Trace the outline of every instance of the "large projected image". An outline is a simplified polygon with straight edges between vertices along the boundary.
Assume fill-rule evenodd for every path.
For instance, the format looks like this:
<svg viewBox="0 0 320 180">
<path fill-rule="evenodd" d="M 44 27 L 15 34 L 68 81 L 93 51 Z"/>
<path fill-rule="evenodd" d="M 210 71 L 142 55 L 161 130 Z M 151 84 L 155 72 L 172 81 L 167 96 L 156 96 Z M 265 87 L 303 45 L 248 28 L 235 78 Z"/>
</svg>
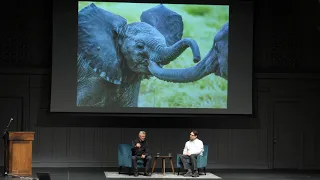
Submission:
<svg viewBox="0 0 320 180">
<path fill-rule="evenodd" d="M 228 109 L 228 74 L 229 6 L 225 5 L 203 5 L 161 4 L 107 2 L 96 2 L 78 1 L 78 44 L 77 65 L 78 71 L 77 80 L 77 101 L 75 102 L 78 107 L 108 107 L 112 108 L 127 107 L 166 108 L 203 108 Z"/>
</svg>

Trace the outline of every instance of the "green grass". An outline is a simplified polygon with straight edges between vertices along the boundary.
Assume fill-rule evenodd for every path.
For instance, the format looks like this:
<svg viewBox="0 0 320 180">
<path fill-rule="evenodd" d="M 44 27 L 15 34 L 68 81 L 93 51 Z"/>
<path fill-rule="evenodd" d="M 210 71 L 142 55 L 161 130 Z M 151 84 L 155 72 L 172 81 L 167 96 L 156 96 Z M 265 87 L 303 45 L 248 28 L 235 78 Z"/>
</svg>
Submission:
<svg viewBox="0 0 320 180">
<path fill-rule="evenodd" d="M 160 80 L 154 77 L 142 81 L 139 96 L 139 107 L 154 107 L 187 108 L 227 108 L 228 82 L 221 78 L 212 74 L 193 83 L 171 83 Z M 211 48 L 213 43 L 213 39 L 218 30 L 229 20 L 229 10 L 228 6 L 214 6 L 192 5 L 181 5 L 167 4 L 166 7 L 176 12 L 182 16 L 184 25 L 183 39 L 187 37 L 196 40 L 199 46 L 202 59 Z M 99 7 L 111 12 L 122 16 L 127 19 L 128 23 L 139 22 L 141 13 L 146 10 L 158 5 L 156 4 L 145 4 L 125 3 L 127 4 L 100 2 L 94 3 Z M 164 68 L 184 68 L 194 66 L 191 49 L 187 49 L 182 55 L 168 65 Z M 90 4 L 92 2 L 82 2 L 79 3 L 79 10 Z"/>
</svg>

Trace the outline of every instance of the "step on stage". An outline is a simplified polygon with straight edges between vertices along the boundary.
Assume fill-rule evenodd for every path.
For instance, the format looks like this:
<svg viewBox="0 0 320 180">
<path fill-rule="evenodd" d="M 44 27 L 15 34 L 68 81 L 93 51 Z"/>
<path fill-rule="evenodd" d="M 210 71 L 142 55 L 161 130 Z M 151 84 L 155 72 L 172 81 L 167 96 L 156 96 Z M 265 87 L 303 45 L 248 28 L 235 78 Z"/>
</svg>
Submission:
<svg viewBox="0 0 320 180">
<path fill-rule="evenodd" d="M 209 172 L 206 173 L 206 175 L 202 174 L 198 177 L 184 177 L 184 176 L 180 174 L 181 175 L 174 174 L 169 172 L 165 174 L 158 172 L 160 173 L 154 173 L 150 176 L 144 176 L 143 173 L 140 172 L 138 177 L 136 177 L 132 175 L 129 176 L 128 174 L 120 174 L 117 172 L 110 172 L 106 171 L 104 172 L 107 179 L 109 180 L 118 179 L 116 180 L 123 179 L 169 179 L 167 180 L 176 179 L 221 179 L 220 177 L 213 174 Z"/>
</svg>

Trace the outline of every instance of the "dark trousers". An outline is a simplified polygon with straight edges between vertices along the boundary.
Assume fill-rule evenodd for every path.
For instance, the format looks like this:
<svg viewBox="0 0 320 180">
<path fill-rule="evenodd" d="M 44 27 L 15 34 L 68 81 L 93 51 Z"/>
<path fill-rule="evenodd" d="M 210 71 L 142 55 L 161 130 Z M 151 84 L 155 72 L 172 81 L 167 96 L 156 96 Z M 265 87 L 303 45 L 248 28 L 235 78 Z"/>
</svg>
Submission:
<svg viewBox="0 0 320 180">
<path fill-rule="evenodd" d="M 134 169 L 131 169 L 135 172 L 139 171 L 138 170 L 137 163 L 138 160 L 143 160 L 144 162 L 145 172 L 149 172 L 149 171 L 151 164 L 152 159 L 150 155 L 148 156 L 144 157 L 146 158 L 141 158 L 141 156 L 132 156 L 132 168 Z"/>
<path fill-rule="evenodd" d="M 197 158 L 198 154 L 191 154 L 191 156 L 185 155 L 180 154 L 179 157 L 183 165 L 185 170 L 192 170 L 196 171 L 198 169 L 197 166 Z M 190 162 L 188 161 L 189 159 L 190 161 Z"/>
</svg>

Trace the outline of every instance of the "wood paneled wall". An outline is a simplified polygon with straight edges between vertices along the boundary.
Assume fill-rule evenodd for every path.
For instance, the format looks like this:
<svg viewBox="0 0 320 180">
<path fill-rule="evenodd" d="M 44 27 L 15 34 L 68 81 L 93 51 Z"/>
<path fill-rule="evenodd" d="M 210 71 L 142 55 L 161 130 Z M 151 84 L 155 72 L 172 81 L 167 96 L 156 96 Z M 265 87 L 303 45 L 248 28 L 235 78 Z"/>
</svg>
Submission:
<svg viewBox="0 0 320 180">
<path fill-rule="evenodd" d="M 255 102 L 257 109 L 257 115 L 260 127 L 253 129 L 199 129 L 199 138 L 209 145 L 209 153 L 208 168 L 253 168 L 257 169 L 278 168 L 291 168 L 312 169 L 320 167 L 320 140 L 319 127 L 317 122 L 320 116 L 318 110 L 320 99 L 318 95 L 320 79 L 301 75 L 285 74 L 281 75 L 271 74 L 256 74 L 257 82 L 255 86 L 257 90 L 257 97 Z M 50 96 L 49 79 L 47 75 L 11 75 L 0 75 L 0 83 L 6 87 L 11 87 L 11 89 L 4 88 L 0 90 L 1 120 L 2 127 L 6 124 L 9 117 L 14 116 L 16 120 L 11 129 L 16 130 L 31 130 L 36 132 L 34 144 L 33 163 L 34 167 L 69 167 L 74 166 L 95 167 L 99 166 L 117 167 L 117 144 L 122 143 L 130 143 L 140 129 L 136 128 L 109 128 L 103 127 L 99 128 L 83 127 L 36 127 L 39 111 L 48 109 Z M 166 154 L 170 152 L 174 154 L 181 152 L 188 135 L 188 129 L 149 128 L 145 129 L 152 148 L 152 153 Z M 274 80 L 274 76 L 279 77 Z"/>
</svg>

